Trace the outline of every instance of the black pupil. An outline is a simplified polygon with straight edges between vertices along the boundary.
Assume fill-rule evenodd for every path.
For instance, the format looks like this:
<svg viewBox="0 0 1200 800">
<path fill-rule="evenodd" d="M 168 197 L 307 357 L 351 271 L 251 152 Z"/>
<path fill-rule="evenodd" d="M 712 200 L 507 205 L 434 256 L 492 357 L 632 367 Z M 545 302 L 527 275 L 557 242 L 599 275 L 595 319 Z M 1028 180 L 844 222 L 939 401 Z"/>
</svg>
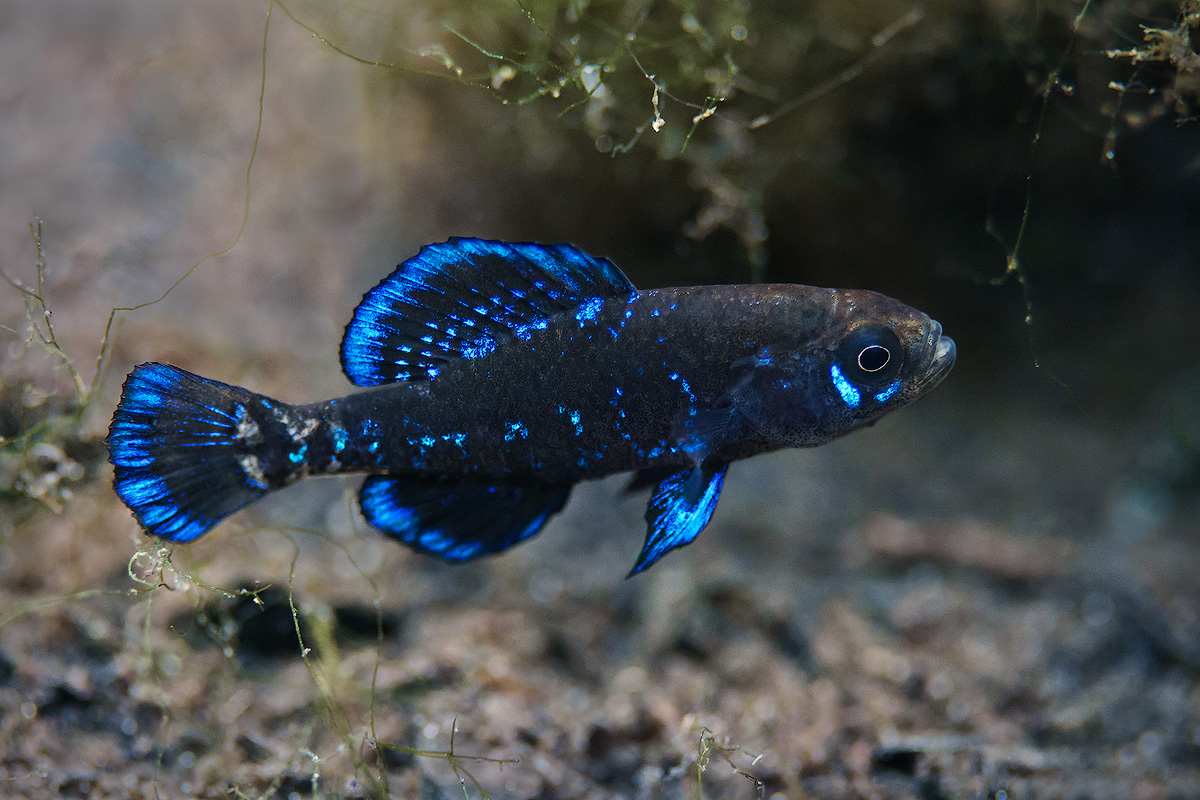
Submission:
<svg viewBox="0 0 1200 800">
<path fill-rule="evenodd" d="M 864 371 L 870 373 L 876 372 L 882 369 L 887 365 L 891 358 L 890 351 L 885 347 L 878 345 L 872 345 L 863 349 L 858 356 L 858 365 Z"/>
</svg>

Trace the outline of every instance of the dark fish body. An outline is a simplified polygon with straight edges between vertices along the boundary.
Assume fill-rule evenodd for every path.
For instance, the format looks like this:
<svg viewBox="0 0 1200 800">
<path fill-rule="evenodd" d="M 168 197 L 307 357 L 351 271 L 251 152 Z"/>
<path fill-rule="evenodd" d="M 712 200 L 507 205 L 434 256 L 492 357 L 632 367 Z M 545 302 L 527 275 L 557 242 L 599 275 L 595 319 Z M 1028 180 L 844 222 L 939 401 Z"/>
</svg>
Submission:
<svg viewBox="0 0 1200 800">
<path fill-rule="evenodd" d="M 927 316 L 878 293 L 791 285 L 715 286 L 637 291 L 613 264 L 572 248 L 459 239 L 427 247 L 364 297 L 347 329 L 341 351 L 343 367 L 353 382 L 374 387 L 340 399 L 294 406 L 159 364 L 141 365 L 128 379 L 108 438 L 117 491 L 150 533 L 175 541 L 191 540 L 248 502 L 310 474 L 369 473 L 359 498 L 368 521 L 420 551 L 456 561 L 498 551 L 532 535 L 564 505 L 573 483 L 635 470 L 634 486 L 657 486 L 647 512 L 650 533 L 635 572 L 696 537 L 712 515 L 728 463 L 774 449 L 821 445 L 906 404 L 941 381 L 954 362 L 954 345 Z"/>
</svg>

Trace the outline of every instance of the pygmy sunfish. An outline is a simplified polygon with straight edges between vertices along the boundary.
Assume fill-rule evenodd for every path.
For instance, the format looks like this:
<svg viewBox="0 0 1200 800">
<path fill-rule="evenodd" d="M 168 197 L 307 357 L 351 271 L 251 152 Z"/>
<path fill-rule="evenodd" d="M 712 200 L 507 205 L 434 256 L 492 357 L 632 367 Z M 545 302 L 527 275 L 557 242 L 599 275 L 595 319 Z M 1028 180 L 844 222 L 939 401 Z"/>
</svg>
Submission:
<svg viewBox="0 0 1200 800">
<path fill-rule="evenodd" d="M 730 462 L 781 448 L 818 446 L 908 404 L 941 382 L 955 362 L 955 345 L 928 316 L 878 293 L 782 284 L 685 287 L 638 291 L 613 263 L 566 246 L 458 238 L 425 247 L 364 296 L 347 327 L 340 349 L 343 372 L 358 386 L 378 387 L 337 399 L 296 406 L 159 363 L 142 364 L 128 376 L 107 437 L 116 491 L 148 533 L 170 541 L 191 541 L 246 504 L 309 475 L 367 472 L 358 499 L 369 523 L 421 552 L 456 561 L 501 551 L 535 534 L 564 506 L 574 483 L 634 470 L 631 488 L 654 487 L 646 513 L 649 533 L 631 575 L 693 540 L 711 519 Z"/>
</svg>

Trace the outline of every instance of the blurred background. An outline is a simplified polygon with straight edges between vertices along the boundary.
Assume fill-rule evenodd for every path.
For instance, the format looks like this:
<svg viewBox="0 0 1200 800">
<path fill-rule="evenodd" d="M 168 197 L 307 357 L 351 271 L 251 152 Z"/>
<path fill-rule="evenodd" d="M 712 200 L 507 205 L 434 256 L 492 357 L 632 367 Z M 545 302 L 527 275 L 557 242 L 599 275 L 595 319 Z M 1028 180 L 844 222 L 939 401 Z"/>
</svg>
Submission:
<svg viewBox="0 0 1200 800">
<path fill-rule="evenodd" d="M 1200 270 L 1200 4 L 1139 1 L 817 2 L 521 2 L 14 0 L 0 10 L 0 270 L 0 545 L 0 780 L 20 797 L 449 797 L 485 791 L 492 797 L 1183 797 L 1200 795 L 1200 508 Z M 620 496 L 620 479 L 583 486 L 543 535 L 499 558 L 452 568 L 412 554 L 365 527 L 354 506 L 355 479 L 306 481 L 238 515 L 196 544 L 165 549 L 143 536 L 113 493 L 102 440 L 124 376 L 135 363 L 158 360 L 298 403 L 348 393 L 336 356 L 342 330 L 360 296 L 423 244 L 456 235 L 575 243 L 620 265 L 640 287 L 772 280 L 879 289 L 931 314 L 959 344 L 959 362 L 945 384 L 913 407 L 839 443 L 737 463 L 705 535 L 641 577 L 623 580 L 644 539 L 643 498 Z M 454 752 L 520 762 L 456 762 L 390 747 L 447 751 L 455 723 Z M 44 271 L 30 226 L 40 219 Z"/>
</svg>

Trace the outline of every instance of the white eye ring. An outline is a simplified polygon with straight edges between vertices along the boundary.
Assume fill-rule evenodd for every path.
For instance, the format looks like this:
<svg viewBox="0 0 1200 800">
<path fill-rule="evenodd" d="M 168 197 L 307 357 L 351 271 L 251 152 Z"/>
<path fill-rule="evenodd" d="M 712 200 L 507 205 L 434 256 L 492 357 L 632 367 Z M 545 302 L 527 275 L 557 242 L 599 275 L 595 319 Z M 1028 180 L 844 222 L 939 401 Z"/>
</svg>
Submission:
<svg viewBox="0 0 1200 800">
<path fill-rule="evenodd" d="M 891 352 L 886 347 L 877 344 L 873 344 L 860 351 L 857 357 L 857 363 L 859 368 L 866 373 L 873 373 L 878 372 L 887 366 L 891 359 Z M 885 356 L 882 362 L 873 368 L 864 365 L 863 361 L 864 355 L 874 350 L 882 350 Z"/>
</svg>

